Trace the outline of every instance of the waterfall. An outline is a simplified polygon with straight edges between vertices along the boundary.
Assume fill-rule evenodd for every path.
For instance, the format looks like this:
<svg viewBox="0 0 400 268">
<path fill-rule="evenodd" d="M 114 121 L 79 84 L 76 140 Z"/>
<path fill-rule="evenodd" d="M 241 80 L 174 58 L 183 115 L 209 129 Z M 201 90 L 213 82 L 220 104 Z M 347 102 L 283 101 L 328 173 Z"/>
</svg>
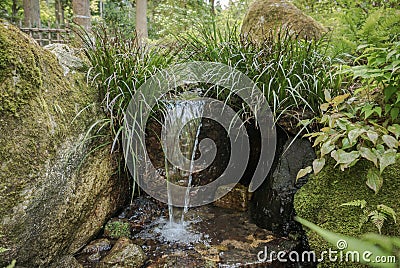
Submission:
<svg viewBox="0 0 400 268">
<path fill-rule="evenodd" d="M 165 154 L 176 156 L 181 155 L 190 161 L 189 169 L 181 170 L 168 162 L 166 156 L 165 163 L 165 167 L 166 177 L 170 182 L 187 187 L 185 195 L 184 204 L 183 208 L 173 207 L 171 193 L 168 189 L 168 201 L 169 221 L 170 225 L 177 224 L 184 225 L 184 217 L 188 210 L 190 202 L 190 189 L 192 186 L 194 168 L 194 162 L 199 141 L 200 130 L 202 125 L 201 120 L 204 106 L 204 102 L 200 100 L 174 100 L 172 101 L 167 101 L 164 113 L 164 126 L 168 131 L 163 138 L 163 146 Z"/>
</svg>

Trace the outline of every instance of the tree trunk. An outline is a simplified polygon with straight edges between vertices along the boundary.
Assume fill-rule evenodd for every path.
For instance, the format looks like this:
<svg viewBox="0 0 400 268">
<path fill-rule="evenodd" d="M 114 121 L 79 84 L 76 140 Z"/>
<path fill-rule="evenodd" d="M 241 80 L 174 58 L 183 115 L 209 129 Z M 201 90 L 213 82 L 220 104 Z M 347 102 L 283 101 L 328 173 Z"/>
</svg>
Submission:
<svg viewBox="0 0 400 268">
<path fill-rule="evenodd" d="M 90 5 L 90 4 L 89 0 L 72 0 L 72 7 L 74 16 L 73 21 L 77 24 L 81 26 L 86 30 L 89 31 L 91 27 Z"/>
<path fill-rule="evenodd" d="M 23 0 L 24 18 L 24 26 L 27 27 L 39 27 L 40 25 L 40 4 L 39 0 Z"/>
<path fill-rule="evenodd" d="M 139 45 L 143 46 L 148 38 L 147 17 L 147 0 L 137 0 L 136 3 L 136 31 L 138 39 Z"/>
<path fill-rule="evenodd" d="M 57 25 L 64 25 L 64 9 L 63 5 L 62 0 L 55 0 L 55 14 Z"/>
<path fill-rule="evenodd" d="M 18 7 L 17 0 L 13 0 L 12 3 L 12 21 L 15 22 L 16 22 L 17 14 L 19 9 Z"/>
</svg>

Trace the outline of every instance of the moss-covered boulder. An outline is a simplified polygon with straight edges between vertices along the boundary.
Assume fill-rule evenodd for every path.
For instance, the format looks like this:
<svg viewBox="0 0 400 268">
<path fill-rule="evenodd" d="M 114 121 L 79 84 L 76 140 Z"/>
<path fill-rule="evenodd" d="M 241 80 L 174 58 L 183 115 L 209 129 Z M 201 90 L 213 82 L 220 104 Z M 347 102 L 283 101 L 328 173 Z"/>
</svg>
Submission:
<svg viewBox="0 0 400 268">
<path fill-rule="evenodd" d="M 326 29 L 312 18 L 306 15 L 294 5 L 288 1 L 282 0 L 256 0 L 250 7 L 244 19 L 241 31 L 245 37 L 256 41 L 263 41 L 270 32 L 284 31 L 289 31 L 290 35 L 297 36 L 303 39 L 319 39 L 326 30 Z"/>
<path fill-rule="evenodd" d="M 85 132 L 92 123 L 101 116 L 95 104 L 97 99 L 96 90 L 87 87 L 84 82 L 84 75 L 77 73 L 65 76 L 57 58 L 51 53 L 38 46 L 36 42 L 7 22 L 0 21 L 0 245 L 10 250 L 0 254 L 0 267 L 15 259 L 18 265 L 28 267 L 49 267 L 49 263 L 58 261 L 65 255 L 73 254 L 90 240 L 101 228 L 106 219 L 125 202 L 127 187 L 115 174 L 115 162 L 110 154 L 110 148 L 106 146 L 92 154 L 88 153 L 97 145 L 84 143 Z M 90 107 L 83 112 L 76 116 L 85 107 Z"/>
<path fill-rule="evenodd" d="M 294 205 L 297 215 L 320 226 L 321 227 L 330 231 L 350 236 L 358 237 L 364 233 L 371 232 L 377 233 L 378 229 L 370 222 L 363 224 L 360 230 L 359 225 L 362 215 L 362 210 L 358 207 L 339 205 L 358 199 L 367 201 L 366 209 L 371 210 L 376 209 L 377 205 L 384 204 L 391 207 L 398 213 L 400 213 L 400 161 L 386 168 L 383 174 L 384 181 L 382 189 L 376 194 L 366 186 L 365 182 L 368 168 L 372 165 L 366 161 L 360 161 L 353 167 L 348 170 L 341 172 L 338 167 L 334 168 L 332 161 L 316 176 L 312 176 L 306 184 L 296 193 Z M 335 251 L 336 246 L 325 242 L 322 238 L 312 231 L 308 231 L 307 234 L 311 249 L 317 251 L 317 259 L 320 256 L 321 252 L 330 248 Z M 393 219 L 388 218 L 384 223 L 382 230 L 382 234 L 392 236 L 400 236 L 400 227 L 399 222 L 394 223 Z M 335 263 L 328 262 L 320 264 L 321 267 L 361 267 L 361 265 L 352 263 Z"/>
</svg>

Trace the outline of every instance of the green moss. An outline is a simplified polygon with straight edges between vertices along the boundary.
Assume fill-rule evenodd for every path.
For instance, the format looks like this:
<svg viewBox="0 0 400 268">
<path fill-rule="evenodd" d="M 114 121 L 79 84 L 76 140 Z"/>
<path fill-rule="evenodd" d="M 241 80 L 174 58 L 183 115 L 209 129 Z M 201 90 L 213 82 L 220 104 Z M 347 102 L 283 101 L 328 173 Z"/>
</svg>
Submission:
<svg viewBox="0 0 400 268">
<path fill-rule="evenodd" d="M 270 33 L 270 31 L 289 30 L 290 34 L 297 35 L 297 33 L 301 39 L 317 39 L 321 37 L 324 32 L 326 32 L 325 28 L 312 18 L 306 15 L 289 2 L 278 0 L 257 0 L 250 6 L 249 10 L 244 19 L 241 31 L 246 36 L 254 40 L 263 41 L 266 35 Z"/>
<path fill-rule="evenodd" d="M 42 82 L 42 74 L 39 68 L 40 58 L 37 52 L 37 45 L 25 36 L 21 35 L 17 28 L 3 21 L 0 21 L 2 25 L 0 28 L 0 108 L 0 114 L 5 113 L 11 113 L 16 114 L 23 105 L 27 104 L 32 96 L 38 92 Z M 18 46 L 13 45 L 13 43 L 18 40 Z"/>
<path fill-rule="evenodd" d="M 89 88 L 84 84 L 84 74 L 75 74 L 64 78 L 62 70 L 55 56 L 42 48 L 15 27 L 1 20 L 0 22 L 0 149 L 0 236 L 0 244 L 10 249 L 8 256 L 0 258 L 0 266 L 16 257 L 19 247 L 23 247 L 29 234 L 29 225 L 36 220 L 40 223 L 46 215 L 39 214 L 47 211 L 43 209 L 45 204 L 50 204 L 53 200 L 46 200 L 47 196 L 51 196 L 51 191 L 61 191 L 55 186 L 44 187 L 55 163 L 58 158 L 67 158 L 69 155 L 57 155 L 62 152 L 74 155 L 73 148 L 60 148 L 71 140 L 76 140 L 97 117 L 96 109 L 88 109 L 80 115 L 78 120 L 72 121 L 79 111 L 96 100 L 96 90 Z M 52 237 L 44 238 L 37 235 L 38 243 L 43 243 L 43 239 L 60 239 Z M 60 167 L 61 172 L 73 172 L 70 167 Z M 63 185 L 64 181 L 53 181 L 54 185 Z M 28 252 L 26 257 L 21 252 L 19 258 L 29 258 Z M 44 188 L 48 189 L 48 193 L 39 193 Z"/>
<path fill-rule="evenodd" d="M 400 167 L 398 162 L 394 165 L 388 167 L 383 173 L 384 181 L 383 187 L 377 195 L 365 185 L 367 171 L 371 164 L 366 161 L 360 161 L 353 167 L 348 170 L 341 172 L 337 167 L 335 169 L 331 160 L 318 175 L 310 178 L 309 182 L 298 191 L 295 196 L 295 207 L 297 215 L 318 225 L 325 229 L 338 233 L 356 237 L 368 232 L 377 232 L 376 227 L 371 223 L 365 223 L 360 230 L 359 227 L 360 217 L 362 213 L 360 209 L 356 207 L 340 206 L 342 204 L 357 199 L 366 199 L 368 207 L 373 208 L 380 204 L 384 204 L 390 206 L 398 213 L 400 213 Z M 315 233 L 308 231 L 307 235 L 312 249 L 319 253 L 324 250 L 327 250 L 331 246 Z M 384 235 L 395 236 L 400 236 L 400 227 L 399 223 L 395 224 L 390 218 L 385 222 L 382 232 Z M 340 264 L 327 263 L 320 266 L 326 267 L 351 267 L 350 263 Z M 352 264 L 354 268 L 361 265 Z"/>
<path fill-rule="evenodd" d="M 113 238 L 117 239 L 122 237 L 126 237 L 129 238 L 131 234 L 130 229 L 130 225 L 128 222 L 116 221 L 111 221 L 106 224 L 104 231 L 105 235 L 111 238 Z"/>
</svg>

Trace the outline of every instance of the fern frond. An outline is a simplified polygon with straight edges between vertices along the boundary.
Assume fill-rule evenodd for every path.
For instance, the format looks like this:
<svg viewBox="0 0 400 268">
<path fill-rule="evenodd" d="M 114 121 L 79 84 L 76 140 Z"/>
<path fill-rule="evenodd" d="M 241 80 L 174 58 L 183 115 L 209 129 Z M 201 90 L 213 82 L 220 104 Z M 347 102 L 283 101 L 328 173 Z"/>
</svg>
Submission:
<svg viewBox="0 0 400 268">
<path fill-rule="evenodd" d="M 379 234 L 381 234 L 381 230 L 383 226 L 385 220 L 387 219 L 386 214 L 382 213 L 377 210 L 373 210 L 368 216 L 370 217 L 371 221 L 377 228 L 379 232 Z"/>
<path fill-rule="evenodd" d="M 339 206 L 350 206 L 361 207 L 359 208 L 364 209 L 367 203 L 365 200 L 354 200 L 346 203 L 344 203 Z"/>
<path fill-rule="evenodd" d="M 377 206 L 377 210 L 382 213 L 388 216 L 393 218 L 395 224 L 396 222 L 396 213 L 392 208 L 382 204 L 381 204 Z"/>
</svg>

